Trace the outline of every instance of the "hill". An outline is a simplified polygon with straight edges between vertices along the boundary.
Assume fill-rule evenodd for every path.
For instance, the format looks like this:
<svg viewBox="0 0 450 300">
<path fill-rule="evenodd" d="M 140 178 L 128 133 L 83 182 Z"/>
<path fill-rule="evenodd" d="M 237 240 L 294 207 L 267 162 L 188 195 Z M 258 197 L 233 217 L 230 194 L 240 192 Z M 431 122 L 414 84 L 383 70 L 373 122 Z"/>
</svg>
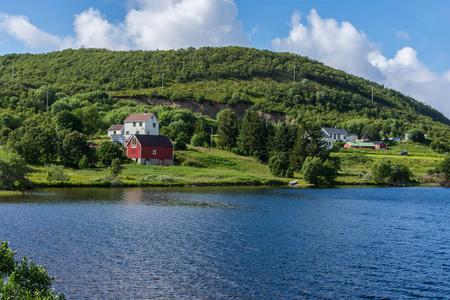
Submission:
<svg viewBox="0 0 450 300">
<path fill-rule="evenodd" d="M 114 97 L 128 98 L 144 100 L 153 99 L 166 99 L 174 101 L 186 101 L 222 103 L 232 105 L 239 103 L 247 103 L 269 113 L 281 113 L 300 120 L 311 120 L 319 118 L 324 125 L 337 125 L 356 118 L 380 119 L 401 122 L 394 127 L 405 127 L 404 131 L 421 124 L 425 127 L 432 126 L 437 122 L 450 126 L 450 120 L 431 107 L 393 90 L 372 82 L 326 66 L 319 62 L 299 55 L 238 47 L 224 47 L 220 48 L 204 47 L 165 51 L 131 51 L 123 52 L 93 49 L 67 50 L 38 55 L 24 54 L 11 54 L 0 57 L 0 97 L 3 107 L 7 107 L 14 95 L 20 101 L 24 97 L 30 97 L 30 91 L 44 87 L 52 89 L 55 93 L 50 102 L 66 96 L 101 90 Z"/>
</svg>

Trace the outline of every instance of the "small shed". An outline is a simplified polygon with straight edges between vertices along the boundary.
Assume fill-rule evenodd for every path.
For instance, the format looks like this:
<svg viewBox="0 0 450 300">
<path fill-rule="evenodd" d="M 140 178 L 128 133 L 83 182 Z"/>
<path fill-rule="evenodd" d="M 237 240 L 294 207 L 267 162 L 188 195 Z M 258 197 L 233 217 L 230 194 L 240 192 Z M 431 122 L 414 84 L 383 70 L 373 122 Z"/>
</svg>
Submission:
<svg viewBox="0 0 450 300">
<path fill-rule="evenodd" d="M 169 137 L 161 135 L 136 135 L 134 133 L 126 143 L 127 156 L 132 159 L 136 162 L 141 164 L 152 165 L 159 165 L 164 166 L 173 165 L 174 153 L 174 145 Z"/>
</svg>

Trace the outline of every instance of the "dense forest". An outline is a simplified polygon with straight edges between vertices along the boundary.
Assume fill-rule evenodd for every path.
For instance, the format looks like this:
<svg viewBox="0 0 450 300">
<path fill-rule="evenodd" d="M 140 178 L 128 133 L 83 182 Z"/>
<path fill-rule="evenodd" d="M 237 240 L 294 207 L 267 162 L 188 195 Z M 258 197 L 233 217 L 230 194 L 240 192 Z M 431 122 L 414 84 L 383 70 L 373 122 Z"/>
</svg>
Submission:
<svg viewBox="0 0 450 300">
<path fill-rule="evenodd" d="M 450 120 L 433 108 L 393 90 L 372 82 L 326 66 L 319 62 L 299 55 L 238 47 L 204 47 L 165 51 L 111 51 L 100 49 L 67 50 L 43 54 L 11 54 L 0 57 L 0 145 L 20 154 L 29 164 L 45 164 L 57 162 L 76 167 L 82 158 L 91 162 L 95 160 L 87 147 L 79 148 L 95 134 L 106 134 L 106 129 L 113 124 L 120 124 L 130 113 L 154 112 L 161 121 L 161 132 L 182 145 L 186 143 L 208 144 L 210 132 L 221 133 L 231 126 L 235 140 L 224 142 L 219 135 L 216 142 L 222 148 L 257 157 L 267 164 L 274 153 L 291 153 L 305 128 L 312 132 L 323 126 L 336 126 L 346 128 L 349 132 L 360 135 L 366 132 L 374 139 L 400 137 L 414 129 L 419 129 L 429 137 L 440 152 L 449 151 Z M 153 107 L 144 104 L 153 99 L 164 99 L 168 101 L 204 103 L 211 105 L 220 103 L 231 109 L 243 103 L 250 108 L 249 112 L 230 116 L 228 111 L 215 119 L 197 112 L 165 106 Z M 251 112 L 285 116 L 285 125 L 275 126 L 272 119 L 261 121 Z M 301 152 L 304 145 L 299 144 L 297 150 Z M 256 141 L 245 140 L 258 137 Z M 227 117 L 221 122 L 220 116 Z"/>
</svg>

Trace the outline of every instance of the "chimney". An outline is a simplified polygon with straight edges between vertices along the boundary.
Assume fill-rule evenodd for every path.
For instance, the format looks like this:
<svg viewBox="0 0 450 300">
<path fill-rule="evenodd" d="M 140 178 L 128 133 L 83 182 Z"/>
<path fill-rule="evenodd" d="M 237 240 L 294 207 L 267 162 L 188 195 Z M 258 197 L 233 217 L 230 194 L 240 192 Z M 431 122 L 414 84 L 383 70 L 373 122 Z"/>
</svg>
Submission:
<svg viewBox="0 0 450 300">
<path fill-rule="evenodd" d="M 147 114 L 147 110 L 144 110 L 144 115 L 146 115 Z"/>
</svg>

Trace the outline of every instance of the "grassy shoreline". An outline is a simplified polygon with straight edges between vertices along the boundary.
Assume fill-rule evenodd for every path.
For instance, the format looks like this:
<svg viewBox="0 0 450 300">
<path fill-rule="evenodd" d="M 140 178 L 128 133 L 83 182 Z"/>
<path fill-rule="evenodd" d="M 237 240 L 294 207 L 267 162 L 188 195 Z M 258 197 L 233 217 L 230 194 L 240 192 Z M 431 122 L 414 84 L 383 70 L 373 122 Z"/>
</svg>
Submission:
<svg viewBox="0 0 450 300">
<path fill-rule="evenodd" d="M 33 166 L 28 178 L 35 188 L 62 187 L 149 187 L 236 186 L 279 186 L 286 185 L 291 181 L 297 178 L 299 186 L 309 186 L 297 172 L 292 178 L 281 178 L 271 175 L 267 165 L 263 165 L 254 158 L 241 156 L 222 150 L 199 147 L 190 147 L 188 151 L 176 151 L 177 166 L 153 166 L 134 164 L 125 164 L 122 172 L 119 176 L 120 180 L 116 182 L 105 181 L 109 170 L 105 167 L 98 167 L 84 170 L 74 169 L 65 169 L 66 174 L 70 177 L 69 181 L 50 181 L 46 179 L 47 173 L 45 166 Z M 440 154 L 434 153 L 427 147 L 416 144 L 401 144 L 385 152 L 372 150 L 360 150 L 350 149 L 332 153 L 341 159 L 341 170 L 336 182 L 332 185 L 324 185 L 329 187 L 334 186 L 379 186 L 370 179 L 371 167 L 382 160 L 388 159 L 394 162 L 407 165 L 414 174 L 413 182 L 407 186 L 440 186 L 437 184 L 426 182 L 422 180 L 429 170 L 435 168 L 444 157 Z M 399 155 L 399 149 L 412 149 L 407 152 L 413 155 L 405 156 Z"/>
</svg>

